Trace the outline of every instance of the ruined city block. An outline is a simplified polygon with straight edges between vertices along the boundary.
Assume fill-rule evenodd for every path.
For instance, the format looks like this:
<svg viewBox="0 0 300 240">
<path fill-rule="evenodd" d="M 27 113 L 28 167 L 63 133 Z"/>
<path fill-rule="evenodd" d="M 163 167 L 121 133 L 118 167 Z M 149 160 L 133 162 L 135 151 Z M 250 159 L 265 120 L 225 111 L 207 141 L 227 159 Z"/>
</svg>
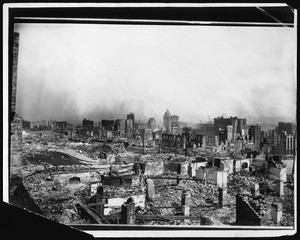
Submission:
<svg viewBox="0 0 300 240">
<path fill-rule="evenodd" d="M 205 231 L 232 229 L 225 234 L 245 234 L 237 230 L 241 226 L 271 226 L 275 230 L 288 226 L 288 230 L 294 231 L 297 218 L 295 201 L 297 173 L 297 139 L 295 67 L 295 45 L 297 11 L 288 4 L 255 4 L 251 7 L 218 7 L 217 18 L 221 16 L 221 21 L 204 22 L 211 18 L 202 12 L 212 13 L 216 5 L 181 7 L 166 3 L 155 7 L 130 5 L 105 7 L 84 7 L 84 12 L 90 17 L 69 26 L 69 18 L 34 19 L 40 25 L 28 24 L 32 20 L 23 18 L 21 10 L 14 11 L 15 4 L 4 6 L 10 13 L 9 35 L 4 38 L 8 41 L 4 66 L 9 67 L 2 78 L 7 92 L 5 111 L 3 167 L 7 166 L 8 198 L 9 203 L 61 224 L 86 229 L 153 229 L 157 227 L 138 227 L 145 225 L 187 225 L 205 225 L 222 226 L 222 228 L 200 227 Z M 114 16 L 130 16 L 137 12 L 145 20 L 134 19 L 114 22 Z M 169 13 L 183 11 L 185 16 L 175 21 L 168 17 Z M 23 221 L 11 213 L 15 220 L 11 222 L 12 229 L 19 229 Z M 226 21 L 225 16 L 245 16 L 241 21 Z M 106 24 L 82 24 L 99 22 L 104 15 Z M 156 10 L 158 19 L 147 19 Z M 162 18 L 167 18 L 172 27 L 166 26 Z M 62 10 L 52 16 L 60 15 L 69 10 Z M 125 227 L 117 224 L 138 225 Z M 50 12 L 58 9 L 41 9 Z M 254 235 L 264 231 L 252 231 Z M 165 231 L 170 227 L 159 227 Z M 53 21 L 57 24 L 44 24 Z"/>
</svg>

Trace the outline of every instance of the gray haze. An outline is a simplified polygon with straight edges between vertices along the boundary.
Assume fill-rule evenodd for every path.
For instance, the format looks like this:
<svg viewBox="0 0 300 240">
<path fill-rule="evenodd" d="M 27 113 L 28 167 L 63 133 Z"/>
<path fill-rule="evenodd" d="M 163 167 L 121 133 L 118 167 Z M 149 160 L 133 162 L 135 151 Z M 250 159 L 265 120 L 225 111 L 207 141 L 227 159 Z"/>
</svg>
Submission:
<svg viewBox="0 0 300 240">
<path fill-rule="evenodd" d="M 208 114 L 211 118 L 223 115 L 251 118 L 258 123 L 280 119 L 288 121 L 295 121 L 296 111 L 296 91 L 295 68 L 296 51 L 295 44 L 295 29 L 291 28 L 181 26 L 101 25 L 51 24 L 17 24 L 14 30 L 20 33 L 20 40 L 17 93 L 17 111 L 24 118 L 30 120 L 65 120 L 75 123 L 79 122 L 85 117 L 94 120 L 124 118 L 129 111 L 135 113 L 137 119 L 146 120 L 150 117 L 155 117 L 159 122 L 164 113 L 168 107 L 171 113 L 179 115 L 181 121 L 191 121 L 208 120 Z"/>
</svg>

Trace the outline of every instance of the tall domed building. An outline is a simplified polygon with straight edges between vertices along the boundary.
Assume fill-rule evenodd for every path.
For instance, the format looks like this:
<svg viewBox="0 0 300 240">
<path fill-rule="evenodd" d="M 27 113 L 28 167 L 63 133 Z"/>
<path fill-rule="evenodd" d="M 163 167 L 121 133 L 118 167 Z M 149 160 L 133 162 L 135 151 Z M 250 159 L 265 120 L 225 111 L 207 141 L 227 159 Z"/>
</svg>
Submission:
<svg viewBox="0 0 300 240">
<path fill-rule="evenodd" d="M 168 133 L 171 132 L 171 114 L 168 109 L 167 110 L 164 115 L 163 118 L 163 125 L 166 130 Z"/>
</svg>

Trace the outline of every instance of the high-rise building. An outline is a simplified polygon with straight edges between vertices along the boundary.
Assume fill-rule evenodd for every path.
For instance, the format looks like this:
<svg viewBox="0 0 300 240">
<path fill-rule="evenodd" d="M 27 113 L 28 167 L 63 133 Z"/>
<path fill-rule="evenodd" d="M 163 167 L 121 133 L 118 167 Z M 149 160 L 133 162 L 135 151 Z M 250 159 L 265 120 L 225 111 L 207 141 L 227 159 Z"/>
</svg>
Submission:
<svg viewBox="0 0 300 240">
<path fill-rule="evenodd" d="M 200 134 L 207 135 L 211 135 L 215 136 L 216 134 L 216 132 L 214 124 L 209 122 L 210 123 L 201 123 L 197 124 L 197 129 L 199 130 Z"/>
<path fill-rule="evenodd" d="M 94 122 L 88 119 L 83 119 L 82 124 L 82 128 L 87 131 L 93 131 L 94 126 Z"/>
<path fill-rule="evenodd" d="M 156 129 L 157 123 L 156 125 L 156 121 L 154 117 L 150 117 L 148 121 L 147 126 L 148 128 L 153 130 Z"/>
<path fill-rule="evenodd" d="M 231 125 L 231 118 L 225 118 L 222 116 L 223 117 L 214 118 L 214 124 L 217 134 L 219 138 L 219 143 L 223 142 L 224 144 L 227 139 L 227 126 L 230 125 Z"/>
<path fill-rule="evenodd" d="M 115 135 L 119 137 L 124 137 L 125 135 L 125 120 L 123 119 L 117 119 L 115 122 L 114 128 L 115 132 Z"/>
<path fill-rule="evenodd" d="M 171 132 L 173 132 L 173 129 L 178 129 L 179 127 L 179 116 L 175 115 L 171 115 Z"/>
<path fill-rule="evenodd" d="M 243 125 L 241 131 L 241 136 L 244 138 L 248 138 L 249 134 L 249 132 L 250 126 L 248 125 Z"/>
<path fill-rule="evenodd" d="M 287 134 L 285 135 L 281 135 L 279 138 L 279 145 L 278 143 L 279 154 L 284 155 L 294 155 L 295 153 L 295 139 L 293 134 Z"/>
<path fill-rule="evenodd" d="M 233 138 L 236 139 L 237 137 L 242 135 L 242 127 L 247 124 L 245 123 L 247 122 L 246 119 L 237 118 L 236 116 L 234 117 L 230 117 L 231 121 L 231 125 L 233 126 Z"/>
<path fill-rule="evenodd" d="M 133 133 L 133 120 L 131 119 L 127 119 L 125 122 L 125 136 L 128 137 L 132 137 Z"/>
<path fill-rule="evenodd" d="M 237 138 L 238 128 L 239 119 L 236 117 L 229 117 L 231 118 L 232 134 L 232 139 L 236 139 Z M 227 140 L 229 141 L 228 138 Z"/>
<path fill-rule="evenodd" d="M 201 123 L 197 124 L 197 133 L 202 135 L 206 137 L 204 138 L 203 143 L 206 146 L 216 146 L 216 141 L 215 141 L 217 134 L 214 124 L 212 122 L 209 122 L 205 123 Z"/>
<path fill-rule="evenodd" d="M 114 121 L 112 120 L 101 120 L 101 126 L 104 130 L 108 130 L 111 131 L 114 129 Z"/>
<path fill-rule="evenodd" d="M 232 142 L 234 139 L 234 130 L 233 125 L 228 125 L 227 128 L 227 140 L 228 142 Z"/>
<path fill-rule="evenodd" d="M 133 124 L 135 123 L 135 117 L 133 113 L 129 113 L 128 115 L 127 113 L 127 120 L 130 119 L 131 119 Z"/>
<path fill-rule="evenodd" d="M 167 133 L 170 133 L 171 131 L 171 114 L 168 109 L 167 110 L 164 115 L 163 118 L 163 125 Z"/>
<path fill-rule="evenodd" d="M 254 143 L 254 150 L 255 150 L 259 151 L 260 149 L 260 144 L 261 130 L 261 126 L 257 125 L 251 125 L 249 129 L 249 137 L 250 141 L 253 141 Z"/>
<path fill-rule="evenodd" d="M 238 132 L 241 136 L 242 134 L 242 130 L 243 126 L 247 125 L 247 121 L 244 117 L 244 119 L 238 119 L 237 134 Z"/>
<path fill-rule="evenodd" d="M 293 132 L 293 124 L 289 122 L 279 122 L 278 125 L 278 133 L 281 134 L 284 132 L 286 132 L 288 134 L 292 134 Z"/>
</svg>

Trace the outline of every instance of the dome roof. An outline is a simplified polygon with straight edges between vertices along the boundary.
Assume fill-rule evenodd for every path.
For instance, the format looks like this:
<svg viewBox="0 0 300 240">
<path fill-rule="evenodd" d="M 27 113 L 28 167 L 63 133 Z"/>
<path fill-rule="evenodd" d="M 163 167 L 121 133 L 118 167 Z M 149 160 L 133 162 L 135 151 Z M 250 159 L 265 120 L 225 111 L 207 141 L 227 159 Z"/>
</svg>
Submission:
<svg viewBox="0 0 300 240">
<path fill-rule="evenodd" d="M 165 112 L 164 117 L 171 117 L 171 114 L 167 108 L 167 111 Z"/>
</svg>

